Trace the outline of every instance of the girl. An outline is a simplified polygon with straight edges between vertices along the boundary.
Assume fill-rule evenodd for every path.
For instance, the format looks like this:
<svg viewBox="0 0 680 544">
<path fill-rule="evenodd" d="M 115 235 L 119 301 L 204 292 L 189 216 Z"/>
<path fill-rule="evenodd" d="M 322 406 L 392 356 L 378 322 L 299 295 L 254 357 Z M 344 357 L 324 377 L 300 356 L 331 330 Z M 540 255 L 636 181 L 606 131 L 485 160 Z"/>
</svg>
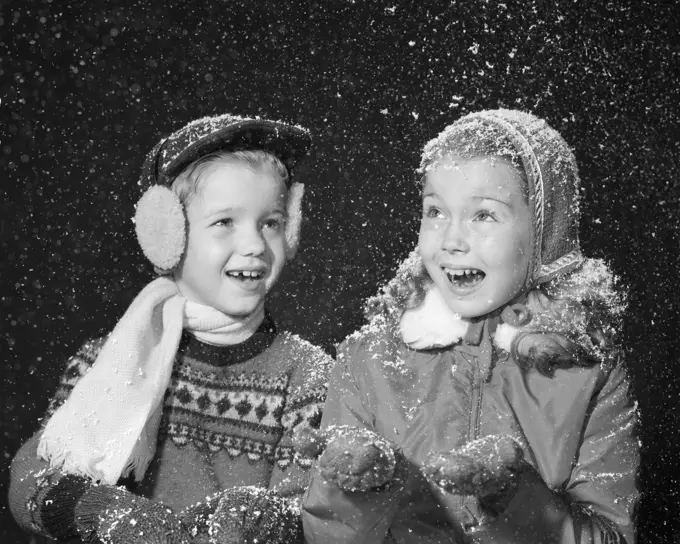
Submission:
<svg viewBox="0 0 680 544">
<path fill-rule="evenodd" d="M 380 295 L 367 302 L 368 325 L 344 341 L 332 374 L 322 422 L 323 434 L 298 436 L 298 448 L 309 455 L 324 449 L 302 507 L 307 542 L 492 543 L 635 543 L 633 514 L 638 498 L 635 481 L 640 448 L 634 433 L 636 414 L 617 344 L 624 302 L 605 263 L 581 256 L 578 239 L 578 175 L 574 157 L 559 134 L 532 114 L 498 109 L 470 114 L 458 120 L 425 146 L 421 164 L 423 213 L 418 246 Z"/>
</svg>

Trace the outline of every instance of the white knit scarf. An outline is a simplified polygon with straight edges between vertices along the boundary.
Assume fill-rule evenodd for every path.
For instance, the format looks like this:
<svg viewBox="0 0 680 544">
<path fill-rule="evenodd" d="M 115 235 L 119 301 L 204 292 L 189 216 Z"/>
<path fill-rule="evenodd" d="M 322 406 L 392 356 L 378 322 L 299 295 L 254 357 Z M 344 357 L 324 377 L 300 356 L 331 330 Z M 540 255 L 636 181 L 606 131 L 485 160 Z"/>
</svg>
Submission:
<svg viewBox="0 0 680 544">
<path fill-rule="evenodd" d="M 175 282 L 167 277 L 160 277 L 148 284 L 133 301 L 106 341 L 91 368 L 76 384 L 67 400 L 54 414 L 45 427 L 38 448 L 38 455 L 49 462 L 51 467 L 113 485 L 121 478 L 133 472 L 136 480 L 140 481 L 155 453 L 157 435 L 162 413 L 162 402 L 171 377 L 172 368 L 184 328 L 203 342 L 219 345 L 230 345 L 245 341 L 257 330 L 264 317 L 263 303 L 245 319 L 235 319 L 211 307 L 189 301 L 181 295 Z"/>
</svg>

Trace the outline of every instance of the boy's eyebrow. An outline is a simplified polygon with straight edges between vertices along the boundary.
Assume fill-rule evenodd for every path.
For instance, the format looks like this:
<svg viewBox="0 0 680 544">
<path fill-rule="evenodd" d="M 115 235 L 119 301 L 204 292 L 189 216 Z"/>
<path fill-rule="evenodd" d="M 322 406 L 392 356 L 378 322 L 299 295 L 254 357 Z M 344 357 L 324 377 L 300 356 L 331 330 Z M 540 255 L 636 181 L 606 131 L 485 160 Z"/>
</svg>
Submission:
<svg viewBox="0 0 680 544">
<path fill-rule="evenodd" d="M 243 210 L 243 207 L 228 207 L 224 208 L 219 208 L 211 210 L 209 209 L 205 216 L 205 217 L 209 218 L 218 215 L 229 213 L 239 212 Z M 286 210 L 284 206 L 278 205 L 277 206 L 269 210 L 266 215 L 270 214 L 279 213 L 286 216 Z"/>
</svg>

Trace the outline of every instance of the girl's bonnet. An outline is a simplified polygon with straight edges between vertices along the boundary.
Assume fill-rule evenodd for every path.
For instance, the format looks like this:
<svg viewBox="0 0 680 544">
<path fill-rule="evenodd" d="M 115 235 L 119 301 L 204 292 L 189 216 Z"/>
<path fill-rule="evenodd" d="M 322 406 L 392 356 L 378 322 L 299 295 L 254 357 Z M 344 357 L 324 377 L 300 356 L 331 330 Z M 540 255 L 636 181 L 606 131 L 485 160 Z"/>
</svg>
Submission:
<svg viewBox="0 0 680 544">
<path fill-rule="evenodd" d="M 154 455 L 164 400 L 182 333 L 186 330 L 204 342 L 221 345 L 236 344 L 249 338 L 257 329 L 264 315 L 262 305 L 252 315 L 244 317 L 229 316 L 214 308 L 187 300 L 180 292 L 171 276 L 162 275 L 146 285 L 133 301 L 101 347 L 91 368 L 75 385 L 63 405 L 56 410 L 45 426 L 38 447 L 38 455 L 49 462 L 52 468 L 82 475 L 107 484 L 115 484 L 121 478 L 131 473 L 140 481 Z M 158 143 L 146 158 L 139 183 L 144 191 L 136 207 L 135 228 L 143 252 L 160 273 L 170 272 L 180 261 L 186 245 L 186 220 L 182 204 L 170 187 L 178 174 L 197 159 L 215 151 L 255 149 L 267 151 L 279 158 L 290 171 L 309 150 L 312 141 L 307 129 L 275 121 L 222 115 L 203 118 L 189 124 Z M 299 238 L 302 185 L 291 182 L 288 200 L 288 219 L 285 233 L 288 258 L 294 254 Z"/>
</svg>

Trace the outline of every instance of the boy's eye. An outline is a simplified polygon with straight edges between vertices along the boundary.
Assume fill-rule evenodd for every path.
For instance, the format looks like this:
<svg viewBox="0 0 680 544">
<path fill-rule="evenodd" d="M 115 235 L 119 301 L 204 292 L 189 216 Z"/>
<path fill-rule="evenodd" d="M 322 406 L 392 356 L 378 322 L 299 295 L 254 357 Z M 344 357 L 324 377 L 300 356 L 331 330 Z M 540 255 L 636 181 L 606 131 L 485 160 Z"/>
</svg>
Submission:
<svg viewBox="0 0 680 544">
<path fill-rule="evenodd" d="M 273 230 L 277 230 L 281 228 L 284 222 L 282 219 L 269 219 L 264 222 L 265 227 Z"/>
<path fill-rule="evenodd" d="M 442 211 L 437 208 L 433 206 L 429 206 L 424 208 L 423 212 L 423 216 L 427 218 L 435 218 L 443 216 Z"/>
</svg>

